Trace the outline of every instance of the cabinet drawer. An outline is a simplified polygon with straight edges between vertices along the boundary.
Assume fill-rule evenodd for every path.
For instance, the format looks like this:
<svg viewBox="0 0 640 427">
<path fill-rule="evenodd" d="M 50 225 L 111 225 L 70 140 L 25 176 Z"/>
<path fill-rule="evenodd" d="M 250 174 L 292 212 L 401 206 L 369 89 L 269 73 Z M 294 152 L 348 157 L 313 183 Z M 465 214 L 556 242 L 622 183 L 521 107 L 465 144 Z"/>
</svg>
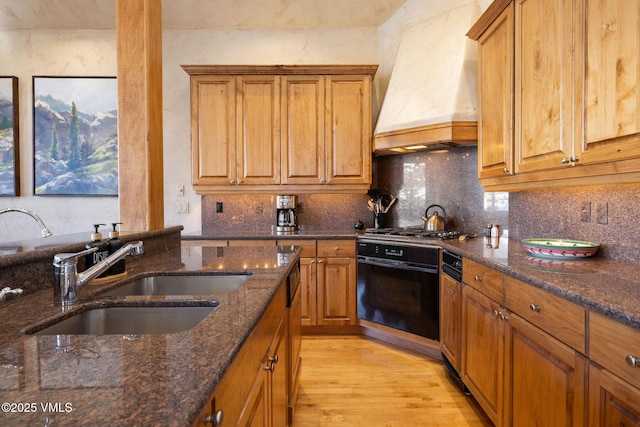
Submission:
<svg viewBox="0 0 640 427">
<path fill-rule="evenodd" d="M 626 359 L 630 356 L 640 360 L 640 330 L 628 326 L 599 314 L 591 312 L 589 316 L 589 358 L 636 387 L 640 387 L 640 363 L 634 368 Z"/>
<path fill-rule="evenodd" d="M 485 266 L 469 259 L 464 258 L 463 263 L 463 282 L 473 287 L 500 304 L 502 304 L 504 297 L 504 274 L 498 271 Z"/>
<path fill-rule="evenodd" d="M 286 240 L 278 240 L 277 244 L 281 246 L 299 246 L 302 248 L 301 255 L 302 258 L 316 258 L 316 240 L 302 240 L 288 239 Z"/>
<path fill-rule="evenodd" d="M 346 239 L 342 240 L 317 240 L 317 257 L 355 257 L 356 253 L 356 247 L 355 240 L 351 239 Z"/>
<path fill-rule="evenodd" d="M 506 304 L 507 308 L 541 329 L 583 354 L 586 350 L 585 336 L 586 332 L 586 310 L 569 301 L 511 277 L 507 276 L 505 282 Z"/>
</svg>

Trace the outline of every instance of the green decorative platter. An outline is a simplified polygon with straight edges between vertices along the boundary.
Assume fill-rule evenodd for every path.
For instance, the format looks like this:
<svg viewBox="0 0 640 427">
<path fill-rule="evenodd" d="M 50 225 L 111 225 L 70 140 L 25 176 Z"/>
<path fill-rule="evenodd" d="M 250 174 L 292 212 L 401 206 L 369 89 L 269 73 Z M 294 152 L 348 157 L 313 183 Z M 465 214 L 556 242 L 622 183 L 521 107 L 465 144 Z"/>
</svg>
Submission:
<svg viewBox="0 0 640 427">
<path fill-rule="evenodd" d="M 591 257 L 598 251 L 599 244 L 585 241 L 564 239 L 550 239 L 534 238 L 532 239 L 523 239 L 522 242 L 526 250 L 533 256 L 544 258 L 559 259 L 574 259 Z"/>
</svg>

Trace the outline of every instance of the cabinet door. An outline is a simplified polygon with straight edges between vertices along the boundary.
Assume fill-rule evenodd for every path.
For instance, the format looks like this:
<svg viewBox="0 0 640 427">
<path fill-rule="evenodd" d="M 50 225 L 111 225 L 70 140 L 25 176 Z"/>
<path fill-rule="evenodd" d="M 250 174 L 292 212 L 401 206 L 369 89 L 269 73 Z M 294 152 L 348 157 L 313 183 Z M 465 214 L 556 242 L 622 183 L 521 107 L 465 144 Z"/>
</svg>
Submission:
<svg viewBox="0 0 640 427">
<path fill-rule="evenodd" d="M 195 76 L 191 78 L 191 108 L 192 150 L 192 183 L 206 185 L 228 185 L 236 181 L 236 138 L 235 79 L 231 76 L 213 76 Z"/>
<path fill-rule="evenodd" d="M 534 425 L 540 427 L 571 426 L 578 427 L 586 425 L 585 411 L 586 407 L 587 362 L 586 358 L 564 344 L 514 314 L 510 314 L 505 323 L 506 340 L 505 379 L 504 392 L 506 396 L 503 426 L 519 426 Z"/>
<path fill-rule="evenodd" d="M 301 312 L 302 326 L 312 326 L 317 324 L 316 309 L 316 300 L 317 262 L 316 258 L 301 258 L 300 263 L 301 275 L 300 280 L 301 304 Z"/>
<path fill-rule="evenodd" d="M 270 418 L 269 375 L 268 371 L 262 369 L 258 373 L 247 398 L 245 406 L 236 424 L 234 424 L 240 427 L 271 427 Z M 225 425 L 224 417 L 222 424 Z"/>
<path fill-rule="evenodd" d="M 238 151 L 237 156 L 238 184 L 280 184 L 280 76 L 238 76 L 237 81 L 238 98 L 237 103 L 237 143 Z"/>
<path fill-rule="evenodd" d="M 270 400 L 271 420 L 272 426 L 286 426 L 288 418 L 288 385 L 287 380 L 288 376 L 287 371 L 288 360 L 287 355 L 287 316 L 284 312 L 281 321 L 269 351 L 268 366 L 270 370 L 270 377 L 269 381 L 270 385 Z"/>
<path fill-rule="evenodd" d="M 516 46 L 515 59 L 516 91 L 520 96 L 516 98 L 516 173 L 564 167 L 560 159 L 572 157 L 573 89 L 573 20 L 574 0 L 517 0 L 516 5 Z"/>
<path fill-rule="evenodd" d="M 283 76 L 282 81 L 282 113 L 281 111 L 283 144 L 282 151 L 282 184 L 324 184 L 326 180 L 325 171 L 325 154 L 324 103 L 325 81 L 323 76 L 312 76 Z"/>
<path fill-rule="evenodd" d="M 584 54 L 584 134 L 582 144 L 576 144 L 576 154 L 579 158 L 579 164 L 605 162 L 640 157 L 640 54 L 640 7 L 637 0 L 588 0 L 583 2 L 585 8 L 584 13 L 586 23 L 582 49 L 578 50 L 578 54 Z"/>
<path fill-rule="evenodd" d="M 479 106 L 478 113 L 478 171 L 479 178 L 489 178 L 513 173 L 513 152 L 514 78 L 514 7 L 512 2 L 478 40 L 478 78 L 479 82 L 478 93 Z"/>
<path fill-rule="evenodd" d="M 461 309 L 462 293 L 462 285 L 447 275 L 443 273 L 440 277 L 440 338 L 441 350 L 456 370 L 460 373 L 461 324 L 462 308 Z"/>
<path fill-rule="evenodd" d="M 371 184 L 371 159 L 372 155 L 371 142 L 371 76 L 333 76 L 326 76 L 326 99 L 325 103 L 326 113 L 325 125 L 327 181 L 330 184 Z"/>
<path fill-rule="evenodd" d="M 289 308 L 288 319 L 288 353 L 287 357 L 288 365 L 288 420 L 289 424 L 293 424 L 294 412 L 296 405 L 300 381 L 300 376 L 302 364 L 301 353 L 301 290 L 299 286 L 295 293 Z"/>
<path fill-rule="evenodd" d="M 473 395 L 493 423 L 497 425 L 503 406 L 503 358 L 504 352 L 503 323 L 500 319 L 501 307 L 495 302 L 469 286 L 463 286 L 462 346 L 461 375 L 464 383 L 471 391 Z"/>
<path fill-rule="evenodd" d="M 317 325 L 332 325 L 336 326 L 355 325 L 357 320 L 356 303 L 355 299 L 356 293 L 356 260 L 353 258 L 323 258 L 318 260 L 317 289 Z"/>
<path fill-rule="evenodd" d="M 616 376 L 605 370 L 591 364 L 589 372 L 589 423 L 590 427 L 612 426 L 636 427 L 640 426 L 640 390 L 630 385 Z"/>
</svg>

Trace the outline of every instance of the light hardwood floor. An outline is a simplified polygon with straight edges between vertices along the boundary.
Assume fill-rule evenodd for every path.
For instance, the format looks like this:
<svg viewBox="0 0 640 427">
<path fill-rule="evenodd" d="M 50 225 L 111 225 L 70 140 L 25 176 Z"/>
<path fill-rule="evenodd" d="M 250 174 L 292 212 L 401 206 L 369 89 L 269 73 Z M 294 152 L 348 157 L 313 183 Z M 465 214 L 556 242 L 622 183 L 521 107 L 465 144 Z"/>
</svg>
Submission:
<svg viewBox="0 0 640 427">
<path fill-rule="evenodd" d="M 362 336 L 302 336 L 302 368 L 300 390 L 292 427 L 323 426 L 452 426 L 488 426 L 492 425 L 472 398 L 466 396 L 450 382 L 441 361 Z"/>
</svg>

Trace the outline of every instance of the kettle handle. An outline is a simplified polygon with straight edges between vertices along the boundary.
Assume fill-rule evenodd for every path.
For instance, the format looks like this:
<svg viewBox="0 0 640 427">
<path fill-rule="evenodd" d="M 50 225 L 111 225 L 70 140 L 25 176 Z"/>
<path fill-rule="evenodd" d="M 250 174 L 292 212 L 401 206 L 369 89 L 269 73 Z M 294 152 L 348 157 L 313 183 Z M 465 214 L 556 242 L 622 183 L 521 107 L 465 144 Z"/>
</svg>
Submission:
<svg viewBox="0 0 640 427">
<path fill-rule="evenodd" d="M 437 207 L 441 209 L 443 214 L 443 218 L 446 218 L 446 212 L 442 206 L 435 204 L 428 206 L 425 212 L 425 216 L 429 217 L 429 215 L 428 211 L 433 207 Z"/>
</svg>

